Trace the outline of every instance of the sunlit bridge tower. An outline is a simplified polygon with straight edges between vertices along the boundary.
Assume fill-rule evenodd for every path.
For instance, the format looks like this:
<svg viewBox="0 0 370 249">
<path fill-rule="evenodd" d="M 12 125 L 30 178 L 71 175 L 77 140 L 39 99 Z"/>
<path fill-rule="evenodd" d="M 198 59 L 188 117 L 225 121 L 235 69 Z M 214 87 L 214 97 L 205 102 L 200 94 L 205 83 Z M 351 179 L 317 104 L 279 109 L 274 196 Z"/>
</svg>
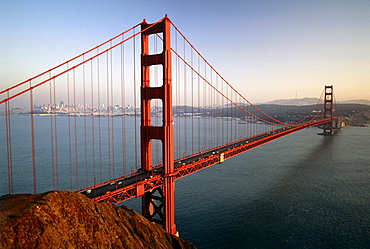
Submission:
<svg viewBox="0 0 370 249">
<path fill-rule="evenodd" d="M 162 21 L 147 29 L 152 24 L 148 24 L 144 21 L 141 26 L 141 30 L 145 30 L 141 33 L 141 122 L 141 165 L 143 171 L 148 171 L 152 170 L 152 140 L 155 139 L 162 141 L 162 150 L 164 182 L 164 186 L 155 189 L 144 194 L 142 204 L 142 212 L 144 216 L 150 220 L 163 225 L 166 231 L 171 234 L 176 234 L 176 227 L 174 219 L 174 139 L 172 107 L 172 68 L 170 44 L 170 21 L 167 16 Z M 151 99 L 161 99 L 163 107 L 163 115 L 162 126 L 153 126 L 151 122 Z M 162 65 L 163 75 L 163 82 L 162 86 L 156 87 L 151 87 L 150 80 L 150 67 L 154 65 Z M 162 32 L 163 52 L 156 54 L 149 54 L 149 36 L 158 34 Z"/>
<path fill-rule="evenodd" d="M 324 119 L 329 119 L 327 118 L 333 119 L 334 115 L 333 104 L 333 87 L 332 85 L 330 86 L 325 86 L 325 90 L 324 107 Z M 326 135 L 333 135 L 333 121 L 330 122 L 326 123 L 325 123 L 323 127 L 323 134 Z"/>
</svg>

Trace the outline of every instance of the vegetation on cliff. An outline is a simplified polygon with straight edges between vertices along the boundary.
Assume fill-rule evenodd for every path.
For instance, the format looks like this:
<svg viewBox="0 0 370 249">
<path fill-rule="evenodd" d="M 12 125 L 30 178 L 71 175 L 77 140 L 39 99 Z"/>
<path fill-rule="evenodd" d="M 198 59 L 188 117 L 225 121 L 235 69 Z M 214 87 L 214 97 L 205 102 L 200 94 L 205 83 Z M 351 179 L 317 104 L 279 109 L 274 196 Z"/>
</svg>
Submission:
<svg viewBox="0 0 370 249">
<path fill-rule="evenodd" d="M 0 197 L 0 248 L 136 248 L 185 248 L 195 248 L 192 244 L 177 237 L 166 233 L 161 227 L 152 223 L 134 211 L 126 207 L 117 207 L 110 203 L 96 203 L 81 194 L 68 191 L 59 191 L 33 195 L 28 194 L 10 195 Z"/>
</svg>

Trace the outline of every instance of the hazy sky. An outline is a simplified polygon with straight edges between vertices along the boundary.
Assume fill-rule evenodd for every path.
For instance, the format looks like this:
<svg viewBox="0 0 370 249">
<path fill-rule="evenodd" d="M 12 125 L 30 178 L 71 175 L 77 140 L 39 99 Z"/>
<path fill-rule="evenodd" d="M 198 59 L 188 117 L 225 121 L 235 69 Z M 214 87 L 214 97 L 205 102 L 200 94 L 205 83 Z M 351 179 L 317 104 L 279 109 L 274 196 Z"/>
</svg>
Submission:
<svg viewBox="0 0 370 249">
<path fill-rule="evenodd" d="M 73 57 L 124 31 L 145 19 L 150 23 L 158 20 L 166 14 L 213 66 L 239 91 L 248 99 L 254 103 L 286 98 L 319 97 L 325 85 L 334 85 L 334 90 L 337 100 L 361 99 L 370 99 L 370 0 L 339 1 L 291 1 L 223 0 L 203 1 L 199 0 L 185 1 L 134 0 L 130 1 L 67 0 L 25 1 L 1 0 L 0 8 L 0 90 L 15 84 L 48 69 Z"/>
</svg>

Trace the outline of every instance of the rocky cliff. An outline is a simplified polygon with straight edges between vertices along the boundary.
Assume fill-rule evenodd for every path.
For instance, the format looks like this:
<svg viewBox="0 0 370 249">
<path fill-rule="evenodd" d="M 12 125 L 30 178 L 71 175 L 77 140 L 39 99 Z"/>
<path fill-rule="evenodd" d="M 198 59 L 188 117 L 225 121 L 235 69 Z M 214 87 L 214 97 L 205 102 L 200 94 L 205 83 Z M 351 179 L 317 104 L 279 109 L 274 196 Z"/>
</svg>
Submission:
<svg viewBox="0 0 370 249">
<path fill-rule="evenodd" d="M 69 191 L 61 191 L 34 195 L 27 194 L 13 195 L 5 195 L 0 198 L 0 248 L 136 248 L 195 248 L 191 243 L 164 232 L 162 228 L 152 223 L 134 211 L 126 207 L 117 207 L 110 203 L 96 203 L 80 194 Z"/>
</svg>

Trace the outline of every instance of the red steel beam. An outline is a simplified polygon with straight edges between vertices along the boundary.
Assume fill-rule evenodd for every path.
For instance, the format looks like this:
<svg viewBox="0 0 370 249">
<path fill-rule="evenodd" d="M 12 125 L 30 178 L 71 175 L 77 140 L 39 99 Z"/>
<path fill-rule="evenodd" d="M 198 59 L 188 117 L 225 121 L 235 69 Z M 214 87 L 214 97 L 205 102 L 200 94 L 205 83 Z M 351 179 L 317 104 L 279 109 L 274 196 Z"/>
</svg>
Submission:
<svg viewBox="0 0 370 249">
<path fill-rule="evenodd" d="M 136 198 L 141 196 L 148 192 L 165 185 L 165 179 L 164 175 L 157 175 L 128 186 L 109 192 L 104 195 L 92 199 L 95 201 L 110 201 L 117 204 L 132 198 Z M 231 148 L 223 152 L 225 161 L 226 160 L 257 147 L 298 131 L 311 127 L 329 122 L 338 118 L 330 118 L 299 125 L 272 135 L 260 139 L 252 142 L 243 144 L 234 148 Z M 216 164 L 220 163 L 220 154 L 215 154 L 186 165 L 181 166 L 174 170 L 173 174 L 167 174 L 166 176 L 177 180 L 184 177 Z M 238 143 L 239 141 L 234 142 Z"/>
</svg>

